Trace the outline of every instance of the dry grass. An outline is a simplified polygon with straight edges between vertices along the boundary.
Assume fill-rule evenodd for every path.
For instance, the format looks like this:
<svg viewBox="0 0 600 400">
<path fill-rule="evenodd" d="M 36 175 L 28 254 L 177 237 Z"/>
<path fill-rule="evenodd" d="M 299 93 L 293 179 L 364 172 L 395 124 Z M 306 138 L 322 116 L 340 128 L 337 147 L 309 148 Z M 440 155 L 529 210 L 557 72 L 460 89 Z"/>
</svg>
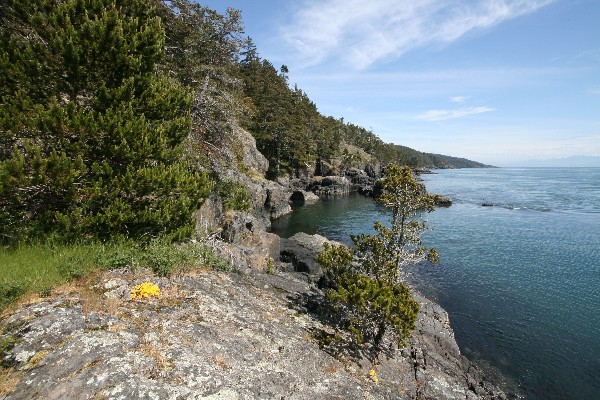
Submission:
<svg viewBox="0 0 600 400">
<path fill-rule="evenodd" d="M 174 283 L 166 287 L 161 289 L 161 293 L 160 298 L 167 301 L 178 300 L 186 298 L 190 294 L 182 286 Z"/>
<path fill-rule="evenodd" d="M 52 352 L 51 350 L 42 350 L 38 352 L 28 361 L 30 367 L 33 368 L 37 366 L 44 358 Z"/>
<path fill-rule="evenodd" d="M 118 315 L 119 309 L 123 303 L 122 299 L 109 298 L 105 296 L 102 290 L 94 287 L 93 284 L 100 280 L 98 276 L 94 276 L 81 280 L 75 284 L 76 286 L 75 292 L 82 303 L 82 310 L 84 314 L 95 312 L 116 316 Z"/>
<path fill-rule="evenodd" d="M 334 364 L 331 364 L 324 367 L 323 370 L 326 373 L 336 373 L 338 370 L 338 366 Z"/>
<path fill-rule="evenodd" d="M 17 385 L 25 373 L 25 371 L 18 371 L 12 368 L 0 368 L 0 397 L 5 396 L 14 391 Z"/>
<path fill-rule="evenodd" d="M 154 360 L 155 364 L 155 368 L 159 371 L 159 374 L 162 374 L 175 368 L 174 366 L 169 358 L 165 354 L 163 349 L 159 348 L 155 342 L 149 339 L 145 338 L 140 343 L 139 350 L 145 355 Z"/>
<path fill-rule="evenodd" d="M 228 363 L 226 361 L 223 357 L 219 356 L 214 356 L 213 358 L 213 362 L 218 366 L 224 370 L 228 369 L 229 367 Z"/>
</svg>

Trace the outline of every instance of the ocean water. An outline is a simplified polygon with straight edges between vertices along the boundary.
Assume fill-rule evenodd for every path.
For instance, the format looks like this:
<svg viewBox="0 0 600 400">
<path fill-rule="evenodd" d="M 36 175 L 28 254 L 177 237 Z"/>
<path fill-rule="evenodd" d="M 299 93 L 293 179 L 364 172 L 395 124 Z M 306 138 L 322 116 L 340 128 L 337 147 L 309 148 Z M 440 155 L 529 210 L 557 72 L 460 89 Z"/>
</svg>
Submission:
<svg viewBox="0 0 600 400">
<path fill-rule="evenodd" d="M 421 265 L 407 269 L 410 282 L 422 292 L 442 305 L 448 312 L 461 352 L 486 370 L 523 399 L 600 399 L 600 168 L 446 169 L 422 176 L 429 192 L 451 196 L 455 204 L 424 215 L 433 229 L 424 235 L 426 244 L 434 246 L 441 254 L 441 264 L 437 266 Z M 299 231 L 319 234 L 350 244 L 350 235 L 371 232 L 373 221 L 389 219 L 387 211 L 362 196 L 349 196 L 300 207 L 292 214 L 274 222 L 272 230 L 285 237 Z"/>
</svg>

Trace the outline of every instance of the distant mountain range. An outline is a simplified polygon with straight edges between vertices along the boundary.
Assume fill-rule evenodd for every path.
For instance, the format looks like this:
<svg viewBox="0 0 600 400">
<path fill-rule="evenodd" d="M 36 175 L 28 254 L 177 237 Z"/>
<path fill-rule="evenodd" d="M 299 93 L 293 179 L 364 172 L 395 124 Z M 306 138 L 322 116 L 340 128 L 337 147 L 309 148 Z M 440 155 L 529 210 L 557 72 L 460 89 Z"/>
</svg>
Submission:
<svg viewBox="0 0 600 400">
<path fill-rule="evenodd" d="M 531 160 L 512 164 L 509 166 L 520 167 L 600 167 L 600 156 L 573 156 L 575 157 L 557 158 L 538 160 Z"/>
</svg>

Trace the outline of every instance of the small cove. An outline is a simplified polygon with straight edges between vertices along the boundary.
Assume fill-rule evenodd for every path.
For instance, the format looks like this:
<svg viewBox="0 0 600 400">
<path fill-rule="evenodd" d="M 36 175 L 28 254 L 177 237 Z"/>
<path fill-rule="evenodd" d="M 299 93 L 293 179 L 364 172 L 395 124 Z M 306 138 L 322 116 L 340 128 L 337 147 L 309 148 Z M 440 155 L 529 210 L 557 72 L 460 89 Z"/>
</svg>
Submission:
<svg viewBox="0 0 600 400">
<path fill-rule="evenodd" d="M 450 170 L 423 176 L 429 191 L 451 196 L 455 204 L 449 208 L 441 208 L 425 216 L 434 229 L 426 233 L 424 241 L 440 250 L 443 262 L 437 267 L 420 266 L 408 269 L 410 282 L 419 290 L 442 305 L 449 313 L 459 346 L 464 355 L 493 371 L 498 371 L 517 387 L 520 394 L 527 399 L 568 399 L 597 398 L 600 390 L 600 311 L 600 169 L 512 169 Z M 352 195 L 297 208 L 293 214 L 273 222 L 273 231 L 285 237 L 297 232 L 315 233 L 350 244 L 350 234 L 371 233 L 374 220 L 386 220 L 387 212 L 368 198 Z M 494 207 L 482 207 L 481 203 L 491 203 Z"/>
</svg>

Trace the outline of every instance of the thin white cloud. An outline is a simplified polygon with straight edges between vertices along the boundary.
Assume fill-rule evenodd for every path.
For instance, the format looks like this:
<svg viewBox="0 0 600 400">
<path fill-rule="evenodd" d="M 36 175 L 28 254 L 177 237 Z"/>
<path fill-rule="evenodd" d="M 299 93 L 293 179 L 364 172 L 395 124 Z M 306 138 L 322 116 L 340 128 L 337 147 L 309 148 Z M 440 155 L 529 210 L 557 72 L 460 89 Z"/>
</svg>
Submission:
<svg viewBox="0 0 600 400">
<path fill-rule="evenodd" d="M 456 93 L 476 92 L 510 88 L 517 88 L 521 90 L 526 87 L 540 86 L 546 88 L 548 80 L 557 80 L 572 76 L 580 72 L 576 69 L 571 69 L 545 68 L 484 68 L 425 70 L 408 72 L 404 71 L 385 72 L 344 70 L 334 74 L 328 73 L 296 73 L 295 77 L 311 98 L 321 107 L 325 106 L 328 100 L 333 98 L 336 103 L 352 98 L 361 99 L 370 98 L 369 102 L 375 102 L 384 98 L 394 99 L 407 98 L 433 99 L 446 98 L 452 100 L 449 95 Z M 469 97 L 464 104 L 468 100 L 472 103 L 473 99 Z"/>
<path fill-rule="evenodd" d="M 305 66 L 316 65 L 330 59 L 339 59 L 345 65 L 361 70 L 379 61 L 398 58 L 412 49 L 436 43 L 449 43 L 476 29 L 489 28 L 502 22 L 534 11 L 553 2 L 554 0 L 373 0 L 307 0 L 298 6 L 290 21 L 282 31 L 282 35 L 291 48 L 295 50 Z"/>
<path fill-rule="evenodd" d="M 600 85 L 596 86 L 589 88 L 588 92 L 591 94 L 596 95 L 600 95 Z"/>
<path fill-rule="evenodd" d="M 454 103 L 462 103 L 469 99 L 469 96 L 454 96 L 449 99 Z"/>
<path fill-rule="evenodd" d="M 460 118 L 464 117 L 488 112 L 495 111 L 495 109 L 487 107 L 479 106 L 481 107 L 467 107 L 458 109 L 436 110 L 430 110 L 423 113 L 417 116 L 417 119 L 428 121 L 437 121 L 449 119 Z"/>
</svg>

